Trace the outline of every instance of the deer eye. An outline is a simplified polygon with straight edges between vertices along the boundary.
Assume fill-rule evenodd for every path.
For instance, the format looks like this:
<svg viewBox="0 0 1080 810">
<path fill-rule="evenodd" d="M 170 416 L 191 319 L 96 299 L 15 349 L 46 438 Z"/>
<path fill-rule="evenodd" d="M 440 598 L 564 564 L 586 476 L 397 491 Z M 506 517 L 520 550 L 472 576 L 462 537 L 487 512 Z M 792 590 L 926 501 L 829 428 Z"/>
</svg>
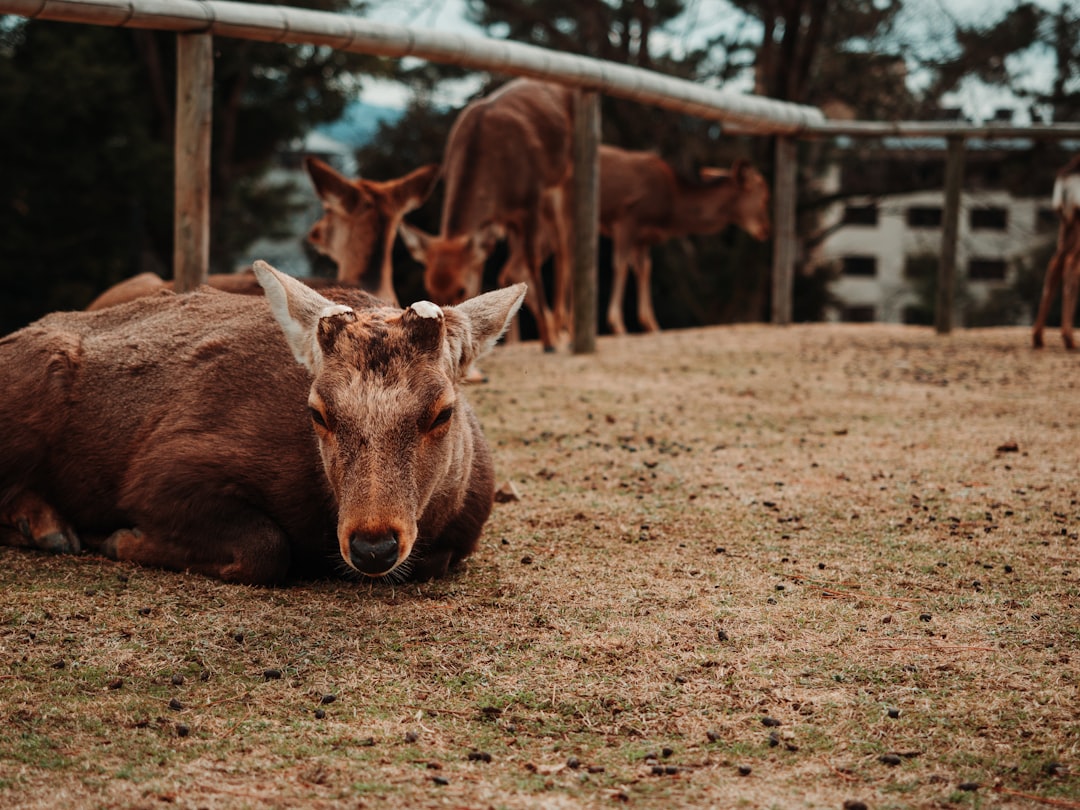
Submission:
<svg viewBox="0 0 1080 810">
<path fill-rule="evenodd" d="M 325 430 L 328 430 L 327 421 L 321 412 L 317 409 L 313 407 L 309 407 L 310 417 L 315 425 Z"/>
<path fill-rule="evenodd" d="M 454 408 L 452 405 L 443 408 L 432 421 L 428 429 L 429 431 L 433 431 L 449 422 L 454 412 Z"/>
</svg>

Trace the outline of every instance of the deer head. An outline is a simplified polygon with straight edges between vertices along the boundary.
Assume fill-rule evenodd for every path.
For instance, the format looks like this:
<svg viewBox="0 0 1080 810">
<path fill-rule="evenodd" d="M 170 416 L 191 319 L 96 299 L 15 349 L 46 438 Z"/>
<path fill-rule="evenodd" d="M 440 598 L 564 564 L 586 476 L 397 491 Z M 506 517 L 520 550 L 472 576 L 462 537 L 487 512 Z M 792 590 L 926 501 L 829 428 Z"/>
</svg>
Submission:
<svg viewBox="0 0 1080 810">
<path fill-rule="evenodd" d="M 484 264 L 499 239 L 504 236 L 504 228 L 496 224 L 488 224 L 476 233 L 466 234 L 454 237 L 442 237 L 430 235 L 407 223 L 402 223 L 399 228 L 400 235 L 413 258 L 425 266 L 424 282 L 425 288 L 435 303 L 442 305 L 456 305 L 479 294 L 483 278 Z"/>
<path fill-rule="evenodd" d="M 430 302 L 418 302 L 403 311 L 395 307 L 358 310 L 333 302 L 260 260 L 253 266 L 294 356 L 312 375 L 307 404 L 326 475 L 338 504 L 337 538 L 343 559 L 352 567 L 369 576 L 385 576 L 406 561 L 419 538 L 439 534 L 451 514 L 461 509 L 473 454 L 475 425 L 458 391 L 458 384 L 473 361 L 491 348 L 506 328 L 525 296 L 524 283 L 482 296 L 446 310 Z"/>
<path fill-rule="evenodd" d="M 310 228 L 307 239 L 317 251 L 335 261 L 338 266 L 338 281 L 351 286 L 358 286 L 362 277 L 378 278 L 377 296 L 390 303 L 397 303 L 392 283 L 392 246 L 398 226 L 405 214 L 419 206 L 429 195 L 438 177 L 438 164 L 424 166 L 400 178 L 388 181 L 352 180 L 345 177 L 324 162 L 312 157 L 306 157 L 304 164 L 324 208 L 322 217 Z"/>
</svg>

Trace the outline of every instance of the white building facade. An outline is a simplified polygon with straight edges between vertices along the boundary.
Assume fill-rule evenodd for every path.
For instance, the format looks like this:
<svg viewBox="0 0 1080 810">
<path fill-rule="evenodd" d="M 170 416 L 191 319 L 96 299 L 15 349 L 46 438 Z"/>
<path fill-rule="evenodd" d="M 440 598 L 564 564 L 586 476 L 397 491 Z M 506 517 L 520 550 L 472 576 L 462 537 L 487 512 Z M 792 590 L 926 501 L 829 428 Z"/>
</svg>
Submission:
<svg viewBox="0 0 1080 810">
<path fill-rule="evenodd" d="M 872 321 L 894 323 L 917 323 L 925 319 L 928 271 L 935 274 L 941 249 L 944 196 L 943 188 L 887 195 L 847 197 L 829 207 L 823 223 L 828 235 L 816 252 L 816 263 L 831 266 L 837 274 L 829 289 L 836 303 L 826 311 L 829 321 Z M 1056 239 L 1056 222 L 1051 208 L 1049 187 L 1044 196 L 1022 196 L 978 182 L 966 185 L 961 197 L 956 254 L 956 277 L 965 303 L 972 307 L 984 304 L 994 291 L 1013 286 L 1022 267 L 1032 268 L 1033 257 Z M 964 326 L 964 307 L 959 305 L 954 322 Z M 840 189 L 838 172 L 825 184 Z"/>
</svg>

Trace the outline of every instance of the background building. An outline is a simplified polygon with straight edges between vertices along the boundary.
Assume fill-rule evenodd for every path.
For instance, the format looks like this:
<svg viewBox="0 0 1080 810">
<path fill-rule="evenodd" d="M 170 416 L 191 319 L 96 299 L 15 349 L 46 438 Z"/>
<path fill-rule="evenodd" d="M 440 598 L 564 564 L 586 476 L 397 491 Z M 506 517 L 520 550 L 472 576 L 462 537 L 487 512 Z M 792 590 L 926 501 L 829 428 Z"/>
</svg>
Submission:
<svg viewBox="0 0 1080 810">
<path fill-rule="evenodd" d="M 942 138 L 891 138 L 874 145 L 843 142 L 821 188 L 836 199 L 823 214 L 823 238 L 812 262 L 831 269 L 829 320 L 931 323 L 942 232 L 946 140 Z M 1045 265 L 1056 239 L 1056 217 L 1051 207 L 1052 171 L 1032 168 L 1046 163 L 1032 154 L 1038 147 L 1027 140 L 997 141 L 970 140 L 967 146 L 956 255 L 957 285 L 955 323 L 960 326 L 1030 323 Z M 898 189 L 890 194 L 880 193 L 880 189 Z"/>
</svg>

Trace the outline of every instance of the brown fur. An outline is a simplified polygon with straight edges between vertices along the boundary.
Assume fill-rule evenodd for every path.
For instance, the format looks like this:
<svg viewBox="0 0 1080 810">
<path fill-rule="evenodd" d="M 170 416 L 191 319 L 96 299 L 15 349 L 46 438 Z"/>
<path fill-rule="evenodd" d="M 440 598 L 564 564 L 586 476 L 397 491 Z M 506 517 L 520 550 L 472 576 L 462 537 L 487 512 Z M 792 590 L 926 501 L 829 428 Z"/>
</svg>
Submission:
<svg viewBox="0 0 1080 810">
<path fill-rule="evenodd" d="M 324 573 L 347 564 L 371 576 L 436 577 L 474 550 L 493 498 L 493 465 L 480 427 L 457 387 L 464 369 L 496 340 L 524 296 L 523 287 L 492 293 L 432 318 L 390 307 L 359 291 L 333 290 L 325 297 L 261 263 L 255 263 L 267 298 L 227 295 L 206 288 L 186 296 L 155 295 L 92 313 L 56 313 L 0 340 L 0 531 L 0 542 L 74 553 L 82 542 L 119 559 L 250 583 L 273 584 L 292 574 Z"/>
<path fill-rule="evenodd" d="M 743 160 L 736 161 L 730 170 L 703 169 L 701 183 L 689 183 L 677 177 L 670 165 L 654 153 L 629 151 L 603 144 L 600 148 L 600 232 L 613 240 L 613 281 L 607 316 L 608 323 L 616 334 L 626 333 L 622 312 L 628 269 L 633 268 L 637 280 L 638 320 L 647 331 L 659 331 L 659 326 L 653 310 L 650 289 L 651 264 L 650 247 L 677 236 L 715 233 L 734 223 L 758 240 L 768 239 L 771 231 L 769 186 L 759 172 Z"/>
<path fill-rule="evenodd" d="M 313 278 L 303 280 L 310 286 L 317 288 L 333 285 L 359 287 L 364 278 L 378 277 L 377 297 L 389 303 L 397 303 L 392 277 L 392 247 L 398 228 L 405 214 L 419 206 L 429 194 L 438 176 L 438 166 L 433 164 L 422 167 L 400 178 L 388 181 L 349 180 L 323 161 L 308 156 L 303 163 L 324 207 L 323 215 L 309 230 L 307 238 L 316 250 L 332 259 L 339 266 L 335 281 Z M 108 288 L 86 308 L 91 311 L 121 303 L 162 290 L 173 290 L 173 283 L 151 273 L 142 273 Z M 241 273 L 208 275 L 206 283 L 212 288 L 239 294 L 262 295 L 262 290 L 253 272 L 249 270 Z"/>
<path fill-rule="evenodd" d="M 1032 334 L 1034 348 L 1043 348 L 1043 333 L 1051 304 L 1060 286 L 1062 293 L 1061 332 L 1066 349 L 1075 349 L 1073 326 L 1080 282 L 1080 195 L 1076 194 L 1080 182 L 1080 155 L 1076 155 L 1058 173 L 1055 183 L 1054 202 L 1059 218 L 1059 229 L 1056 250 L 1048 265 L 1039 307 Z"/>
<path fill-rule="evenodd" d="M 572 168 L 573 91 L 562 86 L 529 79 L 513 80 L 491 95 L 471 103 L 460 113 L 448 136 L 442 168 L 446 187 L 439 234 L 436 238 L 403 224 L 401 233 L 412 254 L 425 265 L 425 287 L 436 303 L 454 304 L 480 293 L 484 262 L 499 238 L 506 236 L 510 255 L 500 277 L 503 282 L 528 280 L 529 290 L 526 303 L 536 318 L 544 349 L 553 350 L 557 332 L 566 325 L 564 289 L 569 281 L 570 245 L 563 208 L 568 199 Z M 555 313 L 548 305 L 541 277 L 541 210 L 546 206 L 561 212 L 555 219 L 556 270 Z"/>
</svg>

